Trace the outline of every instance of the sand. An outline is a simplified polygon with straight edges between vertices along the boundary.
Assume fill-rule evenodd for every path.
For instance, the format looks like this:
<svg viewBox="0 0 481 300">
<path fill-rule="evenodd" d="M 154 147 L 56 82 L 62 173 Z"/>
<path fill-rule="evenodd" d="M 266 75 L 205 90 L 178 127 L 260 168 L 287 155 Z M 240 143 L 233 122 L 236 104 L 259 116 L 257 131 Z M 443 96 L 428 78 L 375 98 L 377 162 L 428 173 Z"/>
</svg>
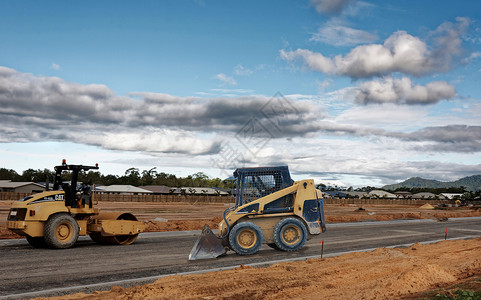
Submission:
<svg viewBox="0 0 481 300">
<path fill-rule="evenodd" d="M 48 299 L 277 299 L 400 299 L 405 298 L 414 299 L 421 298 L 424 292 L 453 285 L 481 275 L 481 238 L 472 240 L 445 241 L 430 245 L 415 244 L 407 249 L 394 249 L 380 248 L 368 253 L 358 252 L 325 259 L 316 259 L 298 262 L 276 264 L 267 268 L 241 267 L 233 270 L 194 275 L 170 276 L 159 279 L 152 284 L 127 288 L 116 286 L 109 291 L 90 294 L 82 293 Z"/>
</svg>

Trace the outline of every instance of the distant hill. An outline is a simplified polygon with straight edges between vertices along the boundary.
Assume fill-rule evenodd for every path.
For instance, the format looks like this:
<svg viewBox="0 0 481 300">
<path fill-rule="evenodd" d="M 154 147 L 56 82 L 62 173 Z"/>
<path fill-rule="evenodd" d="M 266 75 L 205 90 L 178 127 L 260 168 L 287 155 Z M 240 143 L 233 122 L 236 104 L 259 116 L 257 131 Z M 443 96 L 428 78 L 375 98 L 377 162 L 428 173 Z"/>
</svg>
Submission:
<svg viewBox="0 0 481 300">
<path fill-rule="evenodd" d="M 474 175 L 472 176 L 465 177 L 455 181 L 449 182 L 445 182 L 434 180 L 425 179 L 418 177 L 413 177 L 399 183 L 384 186 L 383 189 L 388 190 L 394 190 L 400 188 L 430 188 L 434 189 L 439 188 L 464 187 L 470 191 L 474 191 L 481 190 L 481 175 Z"/>
</svg>

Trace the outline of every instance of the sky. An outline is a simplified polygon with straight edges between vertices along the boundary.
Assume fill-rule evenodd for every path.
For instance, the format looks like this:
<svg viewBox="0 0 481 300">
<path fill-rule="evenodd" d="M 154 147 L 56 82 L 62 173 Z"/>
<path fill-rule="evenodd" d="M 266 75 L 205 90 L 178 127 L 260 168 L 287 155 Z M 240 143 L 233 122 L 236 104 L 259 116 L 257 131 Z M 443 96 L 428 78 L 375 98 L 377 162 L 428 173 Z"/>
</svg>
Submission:
<svg viewBox="0 0 481 300">
<path fill-rule="evenodd" d="M 415 176 L 446 181 L 481 173 L 481 2 L 434 0 L 412 1 L 301 0 L 279 1 L 147 1 L 20 1 L 0 0 L 0 167 L 22 171 L 28 169 L 51 169 L 65 158 L 68 163 L 90 165 L 98 163 L 102 174 L 122 175 L 131 167 L 185 176 L 201 171 L 212 177 L 228 178 L 237 167 L 288 165 L 295 180 L 313 178 L 316 182 L 344 186 L 379 186 L 395 183 Z"/>
</svg>

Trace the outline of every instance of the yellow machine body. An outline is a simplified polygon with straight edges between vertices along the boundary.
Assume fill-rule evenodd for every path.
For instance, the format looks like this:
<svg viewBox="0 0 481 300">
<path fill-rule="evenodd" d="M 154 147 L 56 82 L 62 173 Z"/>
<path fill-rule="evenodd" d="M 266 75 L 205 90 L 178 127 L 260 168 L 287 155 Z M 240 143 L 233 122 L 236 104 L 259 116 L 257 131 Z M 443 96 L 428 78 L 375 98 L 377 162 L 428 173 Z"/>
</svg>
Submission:
<svg viewBox="0 0 481 300">
<path fill-rule="evenodd" d="M 98 209 L 93 207 L 95 193 L 91 191 L 90 186 L 83 186 L 77 189 L 77 175 L 80 170 L 98 169 L 98 166 L 67 165 L 65 162 L 60 166 L 55 167 L 56 173 L 54 191 L 46 191 L 29 196 L 14 202 L 11 207 L 7 220 L 7 229 L 27 238 L 28 242 L 34 247 L 69 248 L 77 241 L 78 236 L 90 235 L 93 240 L 99 243 L 120 244 L 125 245 L 133 243 L 139 234 L 145 230 L 145 226 L 143 222 L 137 220 L 135 216 L 129 213 L 121 212 L 114 212 L 100 213 Z M 71 184 L 60 183 L 62 171 L 71 171 L 73 175 Z"/>
<path fill-rule="evenodd" d="M 326 230 L 324 215 L 322 193 L 315 188 L 314 180 L 308 179 L 294 182 L 291 177 L 287 166 L 272 167 L 240 168 L 233 173 L 236 178 L 235 201 L 234 206 L 225 210 L 223 219 L 219 224 L 217 235 L 213 234 L 208 225 L 204 227 L 189 256 L 189 260 L 216 258 L 225 254 L 227 250 L 232 250 L 241 255 L 250 255 L 259 251 L 261 244 L 265 244 L 274 249 L 284 251 L 296 251 L 302 248 L 307 240 L 313 235 L 318 235 Z"/>
<path fill-rule="evenodd" d="M 7 228 L 12 231 L 22 236 L 41 237 L 44 235 L 44 227 L 46 222 L 52 215 L 60 213 L 66 213 L 74 217 L 79 227 L 79 235 L 82 236 L 94 233 L 98 233 L 102 236 L 131 235 L 136 235 L 144 231 L 145 227 L 144 223 L 136 220 L 134 216 L 128 213 L 116 212 L 100 213 L 98 208 L 91 208 L 85 205 L 79 205 L 79 207 L 73 208 L 66 206 L 64 200 L 65 195 L 64 191 L 48 191 L 39 193 L 14 202 L 11 207 L 7 222 Z"/>
<path fill-rule="evenodd" d="M 322 219 L 318 218 L 309 222 L 304 215 L 315 214 L 319 214 L 319 208 L 317 205 L 317 199 L 322 199 L 322 193 L 315 188 L 313 180 L 309 179 L 295 182 L 292 186 L 253 201 L 241 206 L 227 214 L 225 220 L 220 222 L 217 235 L 222 236 L 226 235 L 228 228 L 234 226 L 237 222 L 248 221 L 258 225 L 262 231 L 265 243 L 273 243 L 273 231 L 276 224 L 282 219 L 288 217 L 296 217 L 304 223 L 309 233 L 309 237 L 313 234 L 320 234 L 322 230 Z M 292 212 L 276 213 L 265 213 L 265 206 L 274 201 L 288 195 L 292 195 L 294 198 Z M 314 203 L 306 204 L 306 201 Z"/>
</svg>

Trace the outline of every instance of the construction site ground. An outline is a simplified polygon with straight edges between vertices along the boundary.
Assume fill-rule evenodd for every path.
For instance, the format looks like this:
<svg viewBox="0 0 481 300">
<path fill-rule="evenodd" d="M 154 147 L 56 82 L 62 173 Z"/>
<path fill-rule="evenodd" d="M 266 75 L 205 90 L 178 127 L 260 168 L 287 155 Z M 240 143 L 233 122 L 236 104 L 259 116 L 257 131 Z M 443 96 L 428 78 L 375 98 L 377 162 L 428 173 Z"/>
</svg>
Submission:
<svg viewBox="0 0 481 300">
<path fill-rule="evenodd" d="M 115 286 L 110 291 L 64 296 L 60 299 L 241 299 L 324 299 L 421 299 L 431 295 L 450 293 L 459 287 L 467 286 L 471 289 L 481 290 L 481 239 L 469 240 L 445 241 L 430 245 L 417 244 L 404 249 L 392 249 L 380 248 L 371 252 L 350 253 L 336 257 L 278 264 L 266 268 L 242 267 L 233 270 L 194 275 L 170 276 L 159 279 L 152 284 L 127 288 Z M 215 227 L 228 204 L 147 203 L 105 202 L 97 205 L 102 211 L 128 211 L 133 213 L 141 220 L 147 223 L 147 231 L 168 231 L 199 230 L 205 223 Z M 394 205 L 365 205 L 361 208 L 354 205 L 325 205 L 326 222 L 330 223 L 402 219 L 435 219 L 443 221 L 448 218 L 481 216 L 481 211 L 466 207 L 435 209 L 425 209 L 418 206 Z M 0 238 L 19 238 L 6 230 L 6 219 L 11 201 L 0 201 Z"/>
<path fill-rule="evenodd" d="M 147 223 L 146 232 L 169 231 L 200 230 L 205 224 L 209 224 L 214 229 L 221 220 L 224 210 L 233 204 L 219 203 L 178 203 L 142 202 L 101 202 L 96 205 L 102 212 L 115 211 L 132 212 L 138 219 Z M 461 217 L 481 216 L 481 210 L 465 207 L 450 207 L 435 209 L 429 209 L 421 208 L 421 205 L 395 205 L 391 204 L 381 205 L 365 205 L 361 206 L 350 204 L 329 204 L 324 206 L 326 223 L 368 221 L 385 221 L 395 219 L 436 219 L 440 220 L 448 218 Z M 14 201 L 0 201 L 0 239 L 21 238 L 6 229 L 6 221 L 10 206 Z"/>
</svg>

